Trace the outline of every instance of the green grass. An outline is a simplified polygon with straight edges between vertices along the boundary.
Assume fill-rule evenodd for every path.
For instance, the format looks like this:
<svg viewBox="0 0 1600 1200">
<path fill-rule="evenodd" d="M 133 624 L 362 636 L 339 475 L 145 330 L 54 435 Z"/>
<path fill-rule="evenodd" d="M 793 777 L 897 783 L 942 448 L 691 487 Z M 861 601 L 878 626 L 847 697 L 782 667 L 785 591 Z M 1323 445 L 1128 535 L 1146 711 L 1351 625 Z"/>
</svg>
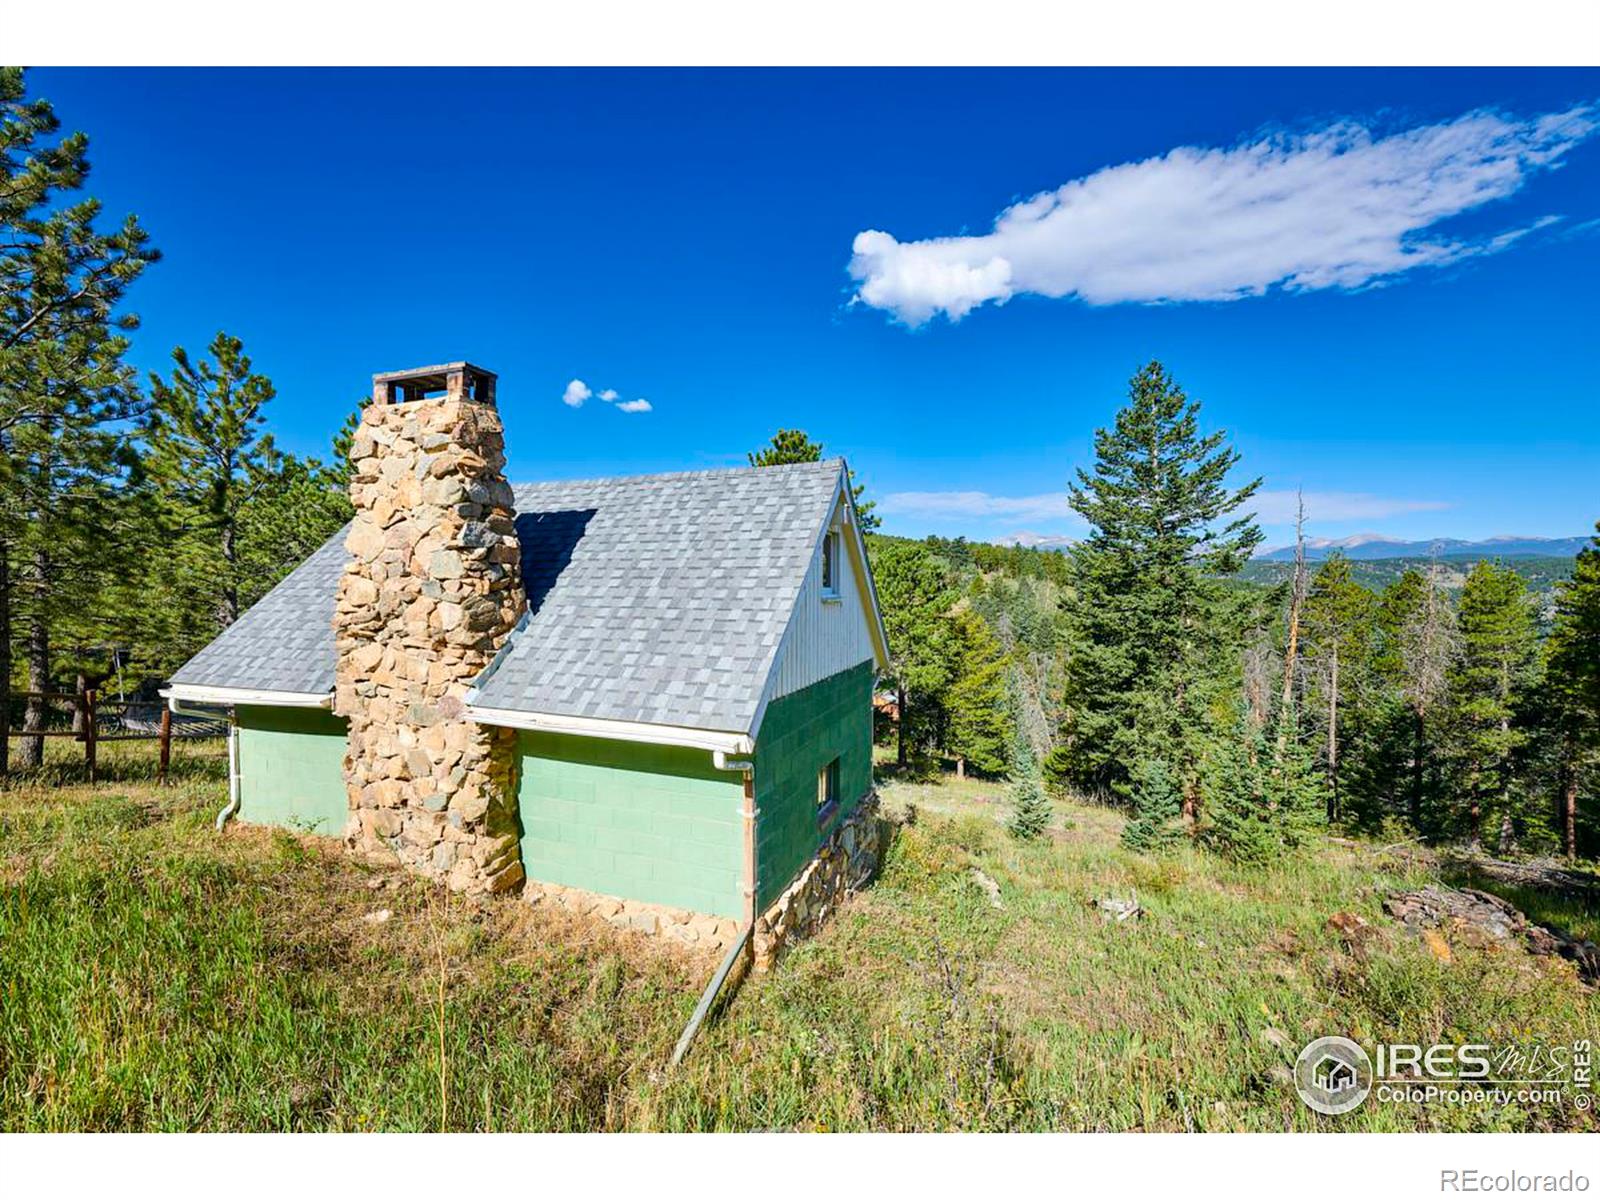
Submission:
<svg viewBox="0 0 1600 1200">
<path fill-rule="evenodd" d="M 1346 1118 L 1315 1117 L 1277 1077 L 1304 1041 L 1335 1032 L 1367 1040 L 1569 1040 L 1597 1036 L 1597 1002 L 1563 964 L 1458 945 L 1447 964 L 1383 917 L 1386 891 L 1427 881 L 1420 868 L 1335 846 L 1261 876 L 1188 851 L 1157 861 L 1123 851 L 1114 813 L 1075 805 L 1049 838 L 1021 846 L 1004 835 L 1005 786 L 971 781 L 885 784 L 885 808 L 900 821 L 882 878 L 770 974 L 749 982 L 676 1072 L 667 1059 L 711 966 L 679 959 L 657 944 L 505 900 L 477 908 L 406 878 L 374 874 L 319 840 L 236 826 L 219 838 L 209 825 L 224 796 L 220 760 L 187 750 L 168 789 L 153 785 L 141 745 L 103 746 L 103 782 L 87 787 L 65 763 L 0 792 L 0 1130 L 719 1129 L 1593 1129 L 1573 1110 L 1366 1106 Z M 1379 930 L 1358 952 L 1323 927 L 1334 911 L 1355 911 Z M 1147 913 L 1137 924 L 1104 924 L 1091 901 L 1136 893 Z M 1005 908 L 996 910 L 972 878 L 977 868 L 999 883 Z M 1262 1039 L 1269 1027 L 1289 1037 L 1284 1051 Z M 362 918 L 380 907 L 394 915 L 379 925 Z"/>
</svg>

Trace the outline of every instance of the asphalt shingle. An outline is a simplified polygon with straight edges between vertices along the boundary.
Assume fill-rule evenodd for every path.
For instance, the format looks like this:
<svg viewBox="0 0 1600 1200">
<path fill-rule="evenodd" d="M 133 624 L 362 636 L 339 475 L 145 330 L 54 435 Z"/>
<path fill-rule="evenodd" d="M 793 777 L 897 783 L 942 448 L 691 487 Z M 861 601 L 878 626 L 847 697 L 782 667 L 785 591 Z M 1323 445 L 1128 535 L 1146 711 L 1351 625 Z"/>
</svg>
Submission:
<svg viewBox="0 0 1600 1200">
<path fill-rule="evenodd" d="M 489 708 L 748 732 L 844 465 L 833 461 L 781 467 L 702 471 L 516 486 L 514 491 L 530 615 L 496 666 L 481 683 L 476 703 Z M 313 692 L 333 689 L 332 597 L 344 560 L 342 531 L 173 677 L 176 684 Z"/>
</svg>

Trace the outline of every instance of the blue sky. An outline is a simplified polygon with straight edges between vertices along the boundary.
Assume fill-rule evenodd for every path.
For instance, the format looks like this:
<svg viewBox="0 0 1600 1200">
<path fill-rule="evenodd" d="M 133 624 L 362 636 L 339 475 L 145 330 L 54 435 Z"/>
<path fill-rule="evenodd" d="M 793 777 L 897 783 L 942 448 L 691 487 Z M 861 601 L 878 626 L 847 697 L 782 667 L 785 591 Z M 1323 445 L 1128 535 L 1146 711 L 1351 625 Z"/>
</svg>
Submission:
<svg viewBox="0 0 1600 1200">
<path fill-rule="evenodd" d="M 1600 336 L 1600 71 L 163 71 L 39 69 L 30 86 L 91 137 L 92 188 L 113 215 L 137 211 L 166 257 L 134 289 L 137 365 L 161 369 L 174 344 L 199 349 L 219 327 L 239 336 L 279 389 L 271 424 L 288 449 L 319 454 L 374 372 L 465 356 L 497 371 L 515 480 L 734 465 L 780 426 L 800 426 L 849 459 L 895 533 L 1078 533 L 1063 490 L 1141 362 L 1160 357 L 1267 481 L 1261 511 L 1269 541 L 1283 541 L 1293 489 L 1306 490 L 1314 536 L 1376 531 L 1399 537 L 1583 534 L 1600 515 Z M 571 380 L 590 392 L 579 406 L 562 402 Z"/>
</svg>

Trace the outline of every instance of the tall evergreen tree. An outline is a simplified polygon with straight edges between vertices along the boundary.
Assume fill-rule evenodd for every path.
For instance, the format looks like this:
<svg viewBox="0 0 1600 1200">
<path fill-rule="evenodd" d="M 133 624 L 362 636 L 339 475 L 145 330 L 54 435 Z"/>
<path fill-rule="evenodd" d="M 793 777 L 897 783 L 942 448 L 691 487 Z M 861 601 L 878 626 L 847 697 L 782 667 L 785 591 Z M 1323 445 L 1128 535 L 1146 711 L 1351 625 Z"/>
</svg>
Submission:
<svg viewBox="0 0 1600 1200">
<path fill-rule="evenodd" d="M 1454 610 L 1441 580 L 1437 561 L 1425 572 L 1409 569 L 1381 596 L 1379 619 L 1380 643 L 1376 669 L 1397 691 L 1405 707 L 1409 733 L 1405 764 L 1408 781 L 1405 791 L 1407 817 L 1417 830 L 1437 835 L 1443 831 L 1444 814 L 1438 810 L 1440 764 L 1436 736 L 1451 671 L 1460 650 L 1460 635 Z"/>
<path fill-rule="evenodd" d="M 869 549 L 892 659 L 891 677 L 896 688 L 899 714 L 897 758 L 902 769 L 908 764 L 910 748 L 917 743 L 930 744 L 937 731 L 941 699 L 951 682 L 950 626 L 948 617 L 957 595 L 945 566 L 921 543 L 875 537 Z"/>
<path fill-rule="evenodd" d="M 276 392 L 268 377 L 255 371 L 240 339 L 219 331 L 208 347 L 213 360 L 194 360 L 183 346 L 173 350 L 171 379 L 151 373 L 152 400 L 144 430 L 150 472 L 166 496 L 189 578 L 178 585 L 180 593 L 196 587 L 207 589 L 217 631 L 231 625 L 240 612 L 240 516 L 246 505 L 265 487 L 280 465 L 271 434 L 266 433 L 264 409 Z"/>
<path fill-rule="evenodd" d="M 1227 677 L 1222 661 L 1233 658 L 1228 600 L 1221 578 L 1238 570 L 1262 536 L 1250 516 L 1234 515 L 1258 489 L 1259 479 L 1231 488 L 1226 479 L 1239 460 L 1221 431 L 1202 436 L 1198 427 L 1198 403 L 1190 401 L 1161 364 L 1152 361 L 1130 380 L 1128 400 L 1110 428 L 1096 431 L 1096 463 L 1070 486 L 1070 504 L 1093 527 L 1090 537 L 1073 550 L 1080 645 L 1070 664 L 1071 754 L 1075 776 L 1091 787 L 1125 789 L 1132 765 L 1154 757 L 1170 765 L 1184 790 L 1186 807 L 1192 807 L 1210 714 Z"/>
<path fill-rule="evenodd" d="M 946 752 L 957 759 L 962 774 L 968 766 L 984 775 L 998 776 L 1007 770 L 1015 717 L 1007 696 L 1008 660 L 1003 646 L 984 620 L 968 607 L 957 607 L 951 618 L 950 647 L 953 657 L 947 699 Z"/>
<path fill-rule="evenodd" d="M 1594 539 L 1576 557 L 1572 577 L 1557 588 L 1555 618 L 1549 641 L 1548 672 L 1559 765 L 1557 773 L 1559 837 L 1568 857 L 1578 854 L 1580 796 L 1594 797 L 1600 790 L 1600 521 Z"/>
<path fill-rule="evenodd" d="M 767 444 L 756 451 L 748 452 L 747 456 L 750 466 L 761 467 L 822 461 L 824 444 L 811 441 L 807 434 L 800 430 L 780 429 Z M 864 498 L 864 485 L 857 484 L 852 487 L 852 493 L 861 527 L 863 532 L 872 532 L 880 528 L 881 520 L 874 514 L 875 502 Z"/>
<path fill-rule="evenodd" d="M 0 70 L 0 552 L 8 561 L 0 591 L 1 625 L 25 638 L 29 689 L 49 690 L 54 680 L 53 645 L 67 624 L 76 623 L 83 643 L 101 611 L 96 581 L 113 576 L 125 543 L 108 535 L 117 494 L 127 481 L 132 462 L 120 424 L 132 415 L 137 394 L 122 358 L 136 317 L 118 310 L 129 286 L 159 256 L 134 216 L 109 232 L 100 227 L 101 205 L 92 198 L 65 201 L 88 178 L 87 139 L 79 133 L 52 140 L 60 127 L 48 103 L 27 99 L 21 71 Z M 43 729 L 47 706 L 31 698 L 24 720 L 24 730 Z M 21 762 L 30 766 L 42 760 L 42 738 L 21 742 Z M 9 686 L 11 645 L 7 642 L 0 677 Z"/>
<path fill-rule="evenodd" d="M 1347 729 L 1358 724 L 1365 706 L 1374 651 L 1377 597 L 1353 578 L 1349 559 L 1337 554 L 1325 561 L 1314 574 L 1304 605 L 1308 658 L 1314 668 L 1312 694 L 1322 715 L 1322 752 L 1329 788 L 1329 820 L 1338 817 L 1340 784 L 1340 746 Z"/>
<path fill-rule="evenodd" d="M 1518 707 L 1533 676 L 1537 658 L 1537 635 L 1534 612 L 1523 579 L 1510 568 L 1485 560 L 1474 565 L 1462 590 L 1459 608 L 1461 654 L 1449 675 L 1449 753 L 1455 768 L 1454 784 L 1466 810 L 1460 814 L 1466 833 L 1475 844 L 1481 839 L 1486 817 L 1497 820 L 1501 850 L 1509 848 L 1516 819 L 1513 770 L 1516 753 L 1526 741 L 1526 731 L 1518 725 Z"/>
</svg>

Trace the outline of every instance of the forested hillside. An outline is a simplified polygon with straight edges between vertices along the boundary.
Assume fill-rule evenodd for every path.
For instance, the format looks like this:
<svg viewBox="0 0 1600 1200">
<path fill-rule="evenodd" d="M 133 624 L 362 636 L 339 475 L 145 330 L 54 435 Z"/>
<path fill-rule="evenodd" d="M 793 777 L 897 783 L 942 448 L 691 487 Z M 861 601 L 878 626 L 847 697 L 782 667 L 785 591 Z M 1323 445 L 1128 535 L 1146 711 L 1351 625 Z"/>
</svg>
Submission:
<svg viewBox="0 0 1600 1200">
<path fill-rule="evenodd" d="M 1428 572 L 1435 569 L 1439 585 L 1452 592 L 1459 591 L 1479 561 L 1499 562 L 1522 578 L 1542 604 L 1551 602 L 1558 583 L 1571 577 L 1575 559 L 1570 556 L 1536 555 L 1501 557 L 1485 553 L 1475 558 L 1414 556 L 1372 559 L 1348 559 L 1352 577 L 1364 586 L 1380 589 L 1396 581 L 1408 571 Z M 1295 570 L 1293 561 L 1255 558 L 1239 571 L 1239 578 L 1255 583 L 1280 584 L 1291 579 Z"/>
<path fill-rule="evenodd" d="M 900 769 L 907 774 L 949 766 L 1012 782 L 1018 835 L 1037 833 L 1046 790 L 1118 803 L 1134 814 L 1131 837 L 1152 850 L 1183 835 L 1239 860 L 1268 858 L 1334 826 L 1485 843 L 1500 849 L 1594 854 L 1600 834 L 1600 547 L 1563 560 L 1272 563 L 1250 561 L 1262 538 L 1248 514 L 1260 482 L 1160 362 L 1136 372 L 1122 401 L 1107 396 L 1093 464 L 1078 470 L 1067 499 L 1092 532 L 1067 552 L 870 535 L 869 550 L 895 662 L 880 711 Z M 139 280 L 160 255 L 135 216 L 112 223 L 88 193 L 87 138 L 63 134 L 47 102 L 27 96 L 21 71 L 0 71 L 0 679 L 31 693 L 87 680 L 158 681 L 222 630 L 348 518 L 343 461 L 350 425 L 331 437 L 327 461 L 283 453 L 271 437 L 273 383 L 237 337 L 201 329 L 166 368 L 140 380 L 126 359 Z M 784 430 L 749 458 L 757 466 L 820 457 L 823 447 L 799 430 Z M 32 698 L 9 716 L 23 734 L 44 728 L 46 707 Z M 13 738 L 12 767 L 37 766 L 43 738 Z M 857 492 L 864 526 L 875 527 L 870 501 Z"/>
</svg>

